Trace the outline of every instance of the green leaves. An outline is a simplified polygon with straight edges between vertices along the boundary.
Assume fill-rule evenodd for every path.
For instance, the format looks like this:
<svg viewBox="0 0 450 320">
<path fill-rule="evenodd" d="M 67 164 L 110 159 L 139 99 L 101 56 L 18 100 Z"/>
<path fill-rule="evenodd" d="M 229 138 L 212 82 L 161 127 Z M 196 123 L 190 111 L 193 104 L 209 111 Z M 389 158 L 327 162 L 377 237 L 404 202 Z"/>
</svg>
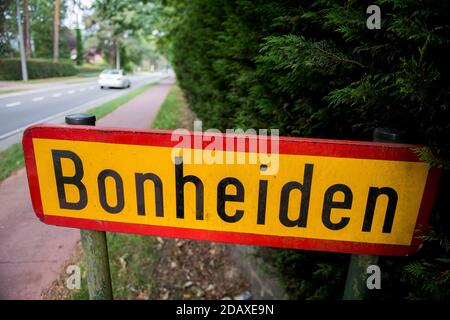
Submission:
<svg viewBox="0 0 450 320">
<path fill-rule="evenodd" d="M 179 82 L 190 104 L 206 127 L 224 128 L 279 128 L 282 135 L 371 141 L 374 127 L 391 127 L 406 130 L 412 143 L 420 143 L 431 147 L 442 163 L 447 163 L 450 156 L 450 78 L 448 74 L 450 67 L 450 29 L 448 23 L 449 1 L 393 0 L 374 1 L 381 9 L 381 30 L 370 30 L 366 28 L 367 2 L 326 0 L 288 1 L 239 0 L 229 1 L 191 0 L 182 2 L 180 23 L 172 29 L 173 61 Z M 292 254 L 291 259 L 283 255 L 276 263 L 280 269 L 288 273 L 292 271 L 286 264 L 309 266 L 295 275 L 300 278 L 296 286 L 285 279 L 297 298 L 331 298 L 342 282 L 326 283 L 332 271 L 339 269 L 331 256 L 317 257 L 317 253 Z M 400 276 L 407 273 L 402 268 L 417 260 L 421 264 L 408 267 L 412 277 L 419 267 L 428 268 L 420 260 L 433 264 L 448 259 L 448 253 L 443 253 L 443 248 L 426 243 L 422 249 L 425 256 L 403 260 L 390 258 L 385 260 L 385 293 L 395 298 L 406 297 L 411 293 L 418 298 L 440 297 L 432 286 L 420 293 L 423 284 Z M 449 231 L 447 200 L 439 198 L 436 205 L 435 219 L 446 223 L 431 222 Z M 442 192 L 448 194 L 449 186 L 447 181 Z"/>
<path fill-rule="evenodd" d="M 431 148 L 427 147 L 418 147 L 414 149 L 415 153 L 419 156 L 421 160 L 427 162 L 430 166 L 435 167 L 447 169 L 447 170 L 450 169 L 450 161 L 446 161 L 437 157 L 432 151 Z"/>
<path fill-rule="evenodd" d="M 407 264 L 404 268 L 405 273 L 403 276 L 403 280 L 413 285 L 414 289 L 410 292 L 408 297 L 411 299 L 416 299 L 425 296 L 432 299 L 439 300 L 444 300 L 450 298 L 450 259 L 448 254 L 450 253 L 450 240 L 444 235 L 431 230 L 428 235 L 424 238 L 425 243 L 444 249 L 444 250 L 439 256 L 432 259 L 428 258 L 427 259 L 423 258 L 415 260 Z"/>
</svg>

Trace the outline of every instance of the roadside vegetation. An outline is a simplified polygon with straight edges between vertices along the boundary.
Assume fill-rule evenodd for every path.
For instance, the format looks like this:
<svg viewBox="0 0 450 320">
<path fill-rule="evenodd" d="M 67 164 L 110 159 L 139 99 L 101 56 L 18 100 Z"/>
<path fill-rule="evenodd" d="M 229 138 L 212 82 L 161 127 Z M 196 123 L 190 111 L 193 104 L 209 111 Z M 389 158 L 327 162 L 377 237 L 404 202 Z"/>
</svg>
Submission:
<svg viewBox="0 0 450 320">
<path fill-rule="evenodd" d="M 189 113 L 193 114 L 192 113 L 184 100 L 182 93 L 178 85 L 174 85 L 170 90 L 157 115 L 151 127 L 151 128 L 156 129 L 175 129 L 179 127 L 184 128 L 188 128 L 194 124 L 192 123 L 186 123 L 186 119 L 188 121 L 192 120 L 193 116 L 188 116 Z"/>
<path fill-rule="evenodd" d="M 123 234 L 124 233 L 107 233 L 107 239 L 113 294 L 114 299 L 148 299 L 152 291 L 152 275 L 155 264 L 159 259 L 157 247 L 158 242 L 156 238 L 147 236 Z M 74 292 L 71 296 L 66 297 L 74 300 L 88 300 L 89 296 L 86 278 L 85 268 L 83 263 L 81 263 L 82 276 L 81 289 Z"/>
<path fill-rule="evenodd" d="M 23 76 L 21 68 L 21 56 L 26 62 L 28 79 L 38 79 L 79 75 L 84 76 L 95 73 L 99 73 L 102 69 L 119 66 L 128 72 L 139 70 L 147 71 L 158 70 L 168 63 L 158 51 L 155 45 L 154 37 L 149 29 L 143 30 L 145 15 L 149 14 L 153 7 L 151 3 L 143 2 L 127 5 L 120 1 L 77 1 L 59 0 L 55 1 L 37 0 L 25 0 L 18 2 L 19 12 L 16 11 L 16 0 L 1 0 L 0 5 L 0 80 L 21 80 Z M 126 8 L 130 13 L 114 21 L 106 19 L 110 13 L 116 11 L 116 7 Z M 24 53 L 20 51 L 16 41 L 21 36 L 23 41 Z M 136 29 L 133 34 L 126 29 L 132 24 Z M 18 18 L 21 22 L 23 34 L 19 35 Z M 134 19 L 135 13 L 139 13 L 139 23 Z"/>
<path fill-rule="evenodd" d="M 105 66 L 100 65 L 98 66 L 75 66 L 71 61 L 55 62 L 44 59 L 29 59 L 27 62 L 27 66 L 28 76 L 30 80 L 67 77 L 75 76 L 82 77 L 98 75 L 102 71 Z M 5 58 L 0 60 L 0 80 L 21 80 L 21 72 L 20 59 L 16 58 Z"/>
<path fill-rule="evenodd" d="M 18 143 L 13 145 L 4 151 L 0 152 L 0 181 L 8 177 L 11 173 L 20 168 L 24 167 L 24 159 L 22 145 Z"/>
<path fill-rule="evenodd" d="M 450 31 L 448 24 L 449 2 L 435 2 L 391 0 L 375 1 L 382 9 L 381 30 L 367 30 L 366 1 L 282 1 L 255 1 L 247 0 L 233 1 L 190 0 L 186 1 L 167 1 L 172 10 L 161 10 L 161 15 L 168 14 L 165 34 L 177 78 L 189 104 L 203 122 L 204 127 L 224 129 L 231 128 L 279 128 L 282 135 L 291 136 L 372 141 L 372 130 L 377 127 L 390 127 L 405 130 L 411 142 L 429 146 L 438 157 L 448 164 L 450 157 L 450 118 L 449 79 Z M 382 271 L 383 290 L 371 290 L 370 299 L 418 299 L 441 300 L 450 298 L 450 223 L 448 194 L 450 190 L 449 170 L 445 168 L 430 222 L 431 228 L 420 251 L 411 257 L 381 257 L 379 264 Z M 293 299 L 338 299 L 342 297 L 342 290 L 350 255 L 299 250 L 261 249 L 261 254 L 286 286 Z M 436 163 L 435 159 L 424 157 L 431 163 Z"/>
</svg>

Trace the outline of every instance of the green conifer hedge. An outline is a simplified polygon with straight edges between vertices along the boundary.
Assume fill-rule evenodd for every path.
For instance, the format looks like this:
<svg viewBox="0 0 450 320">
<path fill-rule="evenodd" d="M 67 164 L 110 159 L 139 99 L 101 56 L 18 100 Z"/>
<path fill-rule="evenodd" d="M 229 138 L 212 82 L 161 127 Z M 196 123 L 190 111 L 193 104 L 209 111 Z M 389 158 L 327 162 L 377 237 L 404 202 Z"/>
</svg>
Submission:
<svg viewBox="0 0 450 320">
<path fill-rule="evenodd" d="M 74 65 L 70 62 L 54 62 L 49 60 L 37 59 L 27 59 L 27 70 L 29 79 L 37 79 L 54 77 L 71 76 L 76 75 L 77 71 Z M 21 69 L 21 63 L 19 58 L 6 58 L 4 59 L 0 59 L 0 80 L 22 80 Z"/>
<path fill-rule="evenodd" d="M 204 122 L 204 126 L 222 129 L 233 127 L 252 128 L 279 128 L 283 135 L 340 139 L 371 140 L 373 128 L 390 127 L 407 130 L 411 142 L 424 144 L 431 147 L 437 157 L 448 161 L 450 154 L 450 52 L 449 1 L 429 0 L 328 1 L 322 0 L 289 1 L 251 0 L 189 0 L 182 5 L 183 18 L 173 33 L 173 61 L 179 83 L 195 112 Z M 446 169 L 432 220 L 432 236 L 428 237 L 422 250 L 413 258 L 385 258 L 381 260 L 384 289 L 372 294 L 372 298 L 410 298 L 441 299 L 450 297 L 450 247 L 448 238 L 450 221 L 450 205 L 445 196 L 450 191 L 448 173 Z M 299 251 L 294 254 L 278 251 L 274 263 L 288 281 L 297 275 L 298 282 L 285 281 L 293 287 L 290 291 L 295 298 L 340 298 L 348 257 Z M 377 4 L 381 9 L 381 30 L 368 30 L 366 9 L 369 4 Z M 292 264 L 297 266 L 294 271 L 290 268 Z"/>
</svg>

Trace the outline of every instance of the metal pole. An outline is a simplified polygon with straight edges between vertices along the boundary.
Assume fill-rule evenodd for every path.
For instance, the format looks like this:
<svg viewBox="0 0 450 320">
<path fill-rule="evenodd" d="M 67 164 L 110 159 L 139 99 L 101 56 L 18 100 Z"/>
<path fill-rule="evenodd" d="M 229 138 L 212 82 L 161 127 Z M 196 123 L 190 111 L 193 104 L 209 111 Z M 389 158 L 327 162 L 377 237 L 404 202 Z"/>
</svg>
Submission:
<svg viewBox="0 0 450 320">
<path fill-rule="evenodd" d="M 87 278 L 90 300 L 113 300 L 109 261 L 106 236 L 106 232 L 102 231 L 80 229 L 82 243 L 85 262 L 86 264 Z M 88 125 L 95 126 L 96 117 L 92 115 L 82 114 L 75 114 L 66 116 L 66 124 L 77 125 Z"/>
<path fill-rule="evenodd" d="M 27 82 L 28 78 L 27 67 L 26 63 L 25 48 L 24 41 L 22 24 L 21 22 L 20 9 L 19 0 L 16 0 L 17 19 L 18 27 L 18 34 L 20 53 L 21 64 L 22 80 Z"/>
<path fill-rule="evenodd" d="M 367 285 L 367 269 L 370 265 L 374 265 L 378 264 L 379 256 L 375 255 L 352 254 L 351 257 L 346 280 L 343 298 L 345 300 L 364 300 L 366 297 L 368 292 Z M 376 142 L 405 143 L 405 137 L 406 135 L 404 131 L 388 128 L 375 128 L 373 134 L 373 141 Z"/>
</svg>

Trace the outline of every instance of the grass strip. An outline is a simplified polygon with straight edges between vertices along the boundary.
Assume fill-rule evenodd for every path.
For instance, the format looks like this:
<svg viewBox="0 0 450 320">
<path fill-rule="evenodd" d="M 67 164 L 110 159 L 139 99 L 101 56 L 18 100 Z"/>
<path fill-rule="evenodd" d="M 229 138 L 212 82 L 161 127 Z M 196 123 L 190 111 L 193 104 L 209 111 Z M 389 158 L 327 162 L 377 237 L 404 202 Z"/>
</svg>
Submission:
<svg viewBox="0 0 450 320">
<path fill-rule="evenodd" d="M 4 151 L 0 152 L 0 181 L 8 177 L 11 173 L 20 168 L 24 166 L 24 161 L 22 145 L 19 143 L 13 145 Z"/>
<path fill-rule="evenodd" d="M 171 129 L 175 129 L 181 126 L 181 119 L 184 105 L 185 105 L 180 88 L 176 84 L 170 90 L 166 98 L 161 106 L 159 111 L 151 127 L 151 128 L 156 129 L 164 129 L 168 130 Z"/>
<path fill-rule="evenodd" d="M 15 89 L 10 89 L 0 90 L 0 94 L 4 94 L 20 92 L 26 91 L 31 89 L 28 88 L 19 88 Z"/>
</svg>

